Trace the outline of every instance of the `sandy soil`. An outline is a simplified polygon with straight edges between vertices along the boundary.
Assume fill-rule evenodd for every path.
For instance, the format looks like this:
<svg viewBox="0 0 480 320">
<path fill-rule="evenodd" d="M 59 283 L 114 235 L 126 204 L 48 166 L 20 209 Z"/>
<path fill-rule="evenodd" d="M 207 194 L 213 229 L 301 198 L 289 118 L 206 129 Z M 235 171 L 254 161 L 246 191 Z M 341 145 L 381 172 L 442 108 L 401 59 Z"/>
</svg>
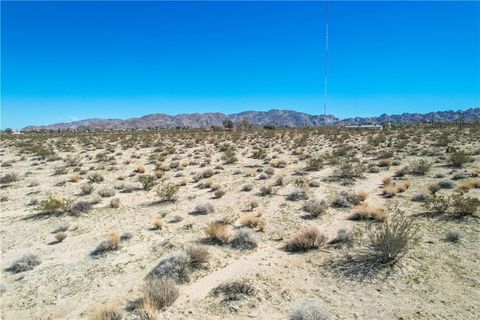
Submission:
<svg viewBox="0 0 480 320">
<path fill-rule="evenodd" d="M 149 140 L 142 147 L 142 133 L 132 134 L 137 141 L 132 148 L 110 136 L 91 134 L 86 137 L 94 142 L 89 145 L 74 135 L 36 137 L 38 143 L 55 145 L 57 159 L 41 159 L 19 146 L 18 142 L 31 139 L 27 136 L 1 138 L 1 175 L 16 173 L 20 179 L 1 187 L 1 282 L 5 289 L 1 297 L 1 319 L 90 319 L 94 306 L 114 302 L 121 308 L 140 297 L 145 277 L 164 255 L 190 244 L 202 244 L 212 253 L 207 268 L 193 271 L 188 283 L 179 284 L 180 295 L 173 305 L 158 312 L 160 319 L 285 319 L 298 301 L 307 298 L 320 299 L 335 319 L 478 319 L 480 315 L 480 263 L 479 221 L 476 217 L 449 219 L 442 215 L 424 215 L 423 203 L 411 201 L 414 195 L 425 190 L 428 185 L 446 179 L 453 183 L 452 189 L 442 189 L 440 193 L 452 195 L 462 182 L 477 179 L 480 147 L 478 128 L 472 127 L 460 133 L 461 141 L 454 146 L 469 151 L 473 160 L 459 169 L 450 167 L 444 146 L 435 146 L 435 139 L 441 132 L 411 128 L 407 133 L 407 145 L 398 148 L 388 142 L 398 140 L 402 132 L 345 132 L 340 130 L 335 134 L 310 131 L 307 141 L 298 149 L 303 130 L 284 130 L 251 132 L 235 142 L 235 133 L 189 133 L 149 134 Z M 341 191 L 368 192 L 366 202 L 371 206 L 384 208 L 388 203 L 395 203 L 419 225 L 421 237 L 390 275 L 369 277 L 353 276 L 340 268 L 346 257 L 360 251 L 363 244 L 339 248 L 327 245 L 307 252 L 291 253 L 284 250 L 285 240 L 306 226 L 314 225 L 331 241 L 340 229 L 363 230 L 379 222 L 349 220 L 353 208 L 336 208 L 329 204 Z M 240 229 L 239 217 L 252 213 L 245 208 L 252 199 L 259 203 L 253 212 L 260 214 L 267 222 L 264 232 L 250 229 L 258 247 L 250 250 L 236 250 L 227 245 L 203 244 L 204 229 L 212 222 L 228 218 L 232 232 Z M 378 154 L 386 150 L 392 150 L 397 164 L 366 171 L 350 185 L 328 180 L 338 165 L 328 163 L 326 153 L 343 146 L 348 145 L 366 165 L 378 163 Z M 176 202 L 160 202 L 154 188 L 148 192 L 137 188 L 130 193 L 122 192 L 121 185 L 141 187 L 136 170 L 139 165 L 145 165 L 145 174 L 153 174 L 157 163 L 166 167 L 177 159 L 190 164 L 167 170 L 162 178 L 176 184 L 187 178 L 188 183 L 180 188 Z M 110 208 L 110 197 L 103 198 L 89 211 L 76 216 L 68 214 L 41 216 L 33 203 L 54 194 L 76 201 L 98 199 L 97 190 L 115 187 L 115 197 L 120 199 L 120 208 Z M 392 177 L 397 170 L 421 159 L 430 161 L 433 165 L 426 175 L 407 175 L 398 181 L 410 181 L 409 189 L 389 199 L 382 195 L 384 177 Z M 304 207 L 307 200 L 289 201 L 286 196 L 294 189 L 294 182 L 301 178 L 307 181 L 317 180 L 320 185 L 306 189 L 308 197 L 325 199 L 329 205 L 328 212 L 318 218 L 308 219 Z M 218 285 L 235 279 L 248 280 L 255 288 L 255 294 L 238 301 L 223 302 L 210 292 Z M 132 236 L 121 243 L 119 249 L 98 257 L 92 257 L 91 253 L 112 229 Z M 29 253 L 37 254 L 42 262 L 31 271 L 13 273 L 5 270 L 16 260 Z M 227 192 L 217 199 L 209 188 L 200 188 L 193 177 L 208 168 L 217 172 L 210 179 Z M 65 164 L 68 155 L 81 160 L 80 182 L 70 182 L 74 167 L 68 167 L 65 174 L 55 175 L 54 169 Z M 105 179 L 99 183 L 92 183 L 94 190 L 91 195 L 81 195 L 80 187 L 92 172 L 101 172 Z M 235 145 L 238 162 L 226 164 L 219 149 L 224 142 Z M 326 162 L 319 171 L 305 170 L 309 155 L 324 155 Z M 70 222 L 66 239 L 58 243 L 53 232 L 60 222 Z M 160 162 L 151 160 L 151 155 L 159 154 L 157 143 L 176 148 Z M 283 186 L 274 186 L 274 195 L 262 196 L 258 194 L 262 186 L 272 184 L 283 174 Z M 214 204 L 215 212 L 204 215 L 193 215 L 196 205 L 206 202 Z M 451 230 L 460 230 L 462 237 L 458 244 L 445 241 L 445 234 Z M 267 159 L 252 159 L 252 153 L 257 146 L 267 149 Z M 152 218 L 161 216 L 164 223 L 163 230 L 152 230 Z M 373 147 L 372 140 L 382 133 L 388 137 L 385 142 Z M 480 188 L 463 191 L 468 197 L 480 198 Z M 272 168 L 271 159 L 287 161 L 285 168 Z M 100 162 L 94 156 L 105 151 L 111 160 Z M 264 180 L 259 177 L 269 167 L 275 173 Z M 251 192 L 240 191 L 247 182 L 255 186 Z M 454 179 L 454 174 L 465 172 L 463 179 Z M 170 221 L 177 215 L 184 219 L 174 223 Z M 420 141 L 410 141 L 413 136 L 420 137 Z M 134 318 L 133 314 L 126 312 L 126 318 Z"/>
</svg>

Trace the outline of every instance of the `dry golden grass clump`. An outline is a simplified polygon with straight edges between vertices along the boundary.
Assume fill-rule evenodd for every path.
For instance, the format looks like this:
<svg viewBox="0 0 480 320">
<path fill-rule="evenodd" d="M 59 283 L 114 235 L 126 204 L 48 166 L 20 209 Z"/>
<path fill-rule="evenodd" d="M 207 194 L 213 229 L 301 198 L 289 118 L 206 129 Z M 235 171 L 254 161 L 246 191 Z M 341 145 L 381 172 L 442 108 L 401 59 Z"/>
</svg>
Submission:
<svg viewBox="0 0 480 320">
<path fill-rule="evenodd" d="M 136 169 L 134 171 L 137 173 L 143 174 L 146 171 L 144 166 L 142 165 L 138 165 Z"/>
<path fill-rule="evenodd" d="M 121 237 L 117 231 L 112 231 L 108 233 L 106 240 L 102 241 L 97 247 L 90 255 L 95 256 L 103 254 L 109 251 L 113 251 L 118 249 L 120 244 Z"/>
<path fill-rule="evenodd" d="M 119 306 L 115 304 L 103 304 L 94 308 L 90 319 L 93 320 L 120 320 L 124 319 L 124 314 Z"/>
<path fill-rule="evenodd" d="M 388 216 L 388 214 L 384 209 L 376 207 L 372 207 L 365 204 L 360 206 L 353 208 L 353 212 L 351 216 L 350 217 L 351 220 L 373 220 L 382 222 L 386 220 Z"/>
<path fill-rule="evenodd" d="M 250 228 L 258 228 L 259 231 L 264 231 L 266 226 L 266 222 L 264 218 L 263 219 L 260 215 L 254 214 L 250 214 L 244 216 L 240 218 L 239 222 L 241 226 L 246 226 Z"/>
<path fill-rule="evenodd" d="M 186 252 L 190 258 L 190 266 L 195 269 L 197 269 L 204 266 L 208 263 L 210 257 L 210 253 L 207 248 L 206 248 L 202 246 L 188 246 L 185 250 Z"/>
<path fill-rule="evenodd" d="M 205 233 L 209 241 L 220 244 L 224 244 L 228 243 L 231 237 L 231 233 L 228 229 L 226 225 L 221 223 L 212 223 L 205 229 Z"/>
<path fill-rule="evenodd" d="M 159 230 L 163 229 L 164 224 L 161 218 L 159 217 L 154 217 L 152 220 L 153 228 L 157 230 Z"/>
<path fill-rule="evenodd" d="M 383 195 L 388 198 L 394 197 L 397 193 L 402 193 L 406 191 L 410 186 L 410 182 L 407 180 L 403 181 L 397 182 L 390 181 L 384 188 L 382 192 Z"/>
<path fill-rule="evenodd" d="M 73 174 L 70 178 L 70 182 L 79 182 L 81 179 L 80 175 L 77 173 Z"/>
<path fill-rule="evenodd" d="M 115 197 L 111 199 L 110 203 L 110 207 L 113 208 L 119 208 L 121 203 L 119 198 Z"/>
<path fill-rule="evenodd" d="M 468 191 L 472 189 L 479 188 L 480 188 L 480 179 L 476 179 L 474 180 L 469 180 L 461 182 L 458 186 L 458 189 L 462 191 Z"/>
<path fill-rule="evenodd" d="M 322 246 L 326 243 L 327 238 L 315 227 L 308 227 L 295 234 L 292 238 L 287 241 L 285 245 L 285 249 L 290 252 L 305 251 L 318 248 Z"/>
</svg>

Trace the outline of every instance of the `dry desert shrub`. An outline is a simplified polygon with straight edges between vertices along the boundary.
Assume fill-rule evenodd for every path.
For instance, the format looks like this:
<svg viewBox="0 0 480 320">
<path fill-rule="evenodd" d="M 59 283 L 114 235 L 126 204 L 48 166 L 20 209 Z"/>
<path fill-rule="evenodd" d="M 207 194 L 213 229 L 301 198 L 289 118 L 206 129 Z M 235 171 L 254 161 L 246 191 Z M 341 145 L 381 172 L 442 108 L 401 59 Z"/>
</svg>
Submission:
<svg viewBox="0 0 480 320">
<path fill-rule="evenodd" d="M 32 254 L 27 254 L 12 263 L 6 270 L 13 273 L 18 273 L 28 271 L 39 265 L 40 265 L 41 261 L 40 257 L 38 255 Z"/>
<path fill-rule="evenodd" d="M 317 198 L 311 198 L 306 204 L 304 208 L 305 211 L 309 213 L 314 217 L 317 217 L 322 215 L 326 213 L 328 208 L 327 204 L 326 203 L 323 199 Z"/>
<path fill-rule="evenodd" d="M 220 188 L 214 191 L 215 198 L 220 199 L 218 198 L 222 198 L 225 194 L 226 192 L 222 189 Z"/>
<path fill-rule="evenodd" d="M 450 201 L 452 209 L 452 214 L 453 214 L 459 217 L 475 216 L 477 212 L 480 207 L 480 200 L 475 197 L 470 197 L 457 193 L 450 196 Z"/>
<path fill-rule="evenodd" d="M 114 195 L 115 195 L 115 190 L 111 188 L 103 188 L 97 191 L 97 192 L 102 198 L 111 197 Z"/>
<path fill-rule="evenodd" d="M 101 255 L 107 252 L 117 250 L 119 247 L 121 238 L 118 232 L 116 231 L 112 231 L 107 235 L 107 239 L 101 242 L 97 247 L 91 254 L 93 256 Z"/>
<path fill-rule="evenodd" d="M 81 190 L 81 194 L 84 195 L 88 195 L 92 193 L 94 188 L 91 184 L 83 184 L 83 186 L 82 184 L 80 188 Z"/>
<path fill-rule="evenodd" d="M 172 279 L 180 283 L 187 282 L 192 268 L 189 254 L 183 250 L 178 250 L 173 252 L 172 252 L 161 259 L 155 268 L 149 273 L 148 277 L 153 277 L 167 279 Z"/>
<path fill-rule="evenodd" d="M 7 185 L 11 183 L 19 180 L 19 178 L 17 174 L 15 173 L 8 173 L 0 177 L 0 184 Z"/>
<path fill-rule="evenodd" d="M 152 307 L 157 310 L 162 309 L 171 305 L 175 302 L 179 295 L 179 291 L 176 285 L 174 280 L 170 279 L 157 278 L 153 277 L 148 277 L 142 289 L 143 297 L 143 303 L 144 307 Z"/>
<path fill-rule="evenodd" d="M 217 296 L 222 295 L 224 301 L 240 300 L 254 295 L 256 291 L 254 287 L 248 282 L 244 280 L 233 280 L 235 281 L 226 282 L 221 284 L 212 290 L 212 295 Z"/>
<path fill-rule="evenodd" d="M 121 203 L 119 198 L 115 197 L 111 199 L 110 203 L 110 207 L 113 208 L 118 208 L 120 207 L 120 203 Z"/>
<path fill-rule="evenodd" d="M 185 250 L 188 255 L 190 258 L 190 266 L 195 269 L 197 269 L 205 266 L 208 262 L 210 258 L 210 254 L 207 248 L 206 248 L 202 246 L 188 246 Z"/>
<path fill-rule="evenodd" d="M 462 182 L 458 185 L 458 189 L 462 191 L 468 191 L 475 188 L 480 188 L 480 179 L 477 179 L 473 180 L 469 180 Z"/>
<path fill-rule="evenodd" d="M 58 243 L 62 242 L 67 236 L 68 235 L 64 232 L 60 232 L 55 234 L 55 238 Z"/>
<path fill-rule="evenodd" d="M 89 181 L 92 183 L 99 183 L 104 181 L 104 176 L 99 172 L 94 172 L 88 176 Z"/>
<path fill-rule="evenodd" d="M 473 161 L 474 159 L 464 151 L 454 151 L 450 156 L 450 161 L 452 165 L 453 166 L 459 168 L 463 166 L 465 164 Z"/>
<path fill-rule="evenodd" d="M 152 219 L 153 228 L 156 230 L 161 230 L 163 228 L 164 224 L 161 218 L 160 217 L 156 217 Z"/>
<path fill-rule="evenodd" d="M 241 226 L 246 226 L 250 228 L 258 228 L 259 231 L 264 231 L 266 226 L 266 222 L 264 218 L 263 219 L 260 215 L 254 214 L 250 214 L 244 216 L 240 218 L 239 222 Z"/>
<path fill-rule="evenodd" d="M 80 175 L 78 174 L 73 174 L 70 178 L 70 182 L 79 182 L 81 179 Z"/>
<path fill-rule="evenodd" d="M 295 187 L 287 196 L 287 199 L 291 201 L 296 201 L 301 199 L 305 199 L 308 197 L 307 194 L 304 189 L 303 189 L 299 187 Z"/>
<path fill-rule="evenodd" d="M 322 246 L 326 243 L 327 238 L 315 227 L 307 227 L 296 234 L 290 239 L 286 242 L 285 246 L 286 250 L 292 252 L 305 251 L 318 248 Z"/>
<path fill-rule="evenodd" d="M 350 247 L 353 246 L 354 240 L 354 236 L 353 232 L 343 228 L 339 230 L 338 229 L 337 236 L 328 243 L 336 246 L 340 246 L 345 245 Z"/>
<path fill-rule="evenodd" d="M 367 205 L 363 205 L 353 209 L 353 212 L 349 219 L 354 220 L 373 220 L 377 221 L 382 222 L 386 220 L 388 216 L 388 213 L 384 210 L 380 208 L 376 207 L 372 207 Z"/>
<path fill-rule="evenodd" d="M 137 173 L 143 174 L 146 171 L 144 166 L 142 165 L 138 165 L 136 169 L 134 171 Z"/>
<path fill-rule="evenodd" d="M 124 319 L 124 315 L 122 311 L 117 305 L 113 304 L 103 304 L 101 305 L 96 307 L 93 311 L 91 317 L 92 320 L 122 320 Z"/>
<path fill-rule="evenodd" d="M 273 187 L 270 185 L 265 185 L 260 188 L 260 190 L 259 194 L 262 196 L 272 195 L 273 193 Z"/>
<path fill-rule="evenodd" d="M 450 206 L 450 202 L 448 198 L 448 197 L 440 195 L 432 194 L 434 195 L 427 196 L 424 201 L 422 205 L 428 212 L 441 213 L 443 213 L 447 211 Z"/>
<path fill-rule="evenodd" d="M 333 320 L 334 316 L 326 309 L 322 301 L 318 300 L 308 299 L 309 300 L 304 300 L 297 303 L 292 310 L 289 317 L 290 320 Z"/>
<path fill-rule="evenodd" d="M 143 176 L 139 176 L 138 179 L 139 181 L 142 185 L 143 190 L 148 191 L 152 189 L 155 186 L 157 177 L 153 176 L 147 175 L 141 175 Z"/>
<path fill-rule="evenodd" d="M 256 248 L 257 244 L 255 240 L 252 236 L 250 232 L 243 230 L 238 230 L 231 239 L 230 242 L 231 247 L 235 249 L 247 250 Z"/>
<path fill-rule="evenodd" d="M 61 196 L 57 195 L 48 195 L 47 198 L 41 201 L 37 204 L 36 210 L 46 214 L 55 214 L 59 215 L 69 211 L 71 207 L 72 201 Z"/>
<path fill-rule="evenodd" d="M 177 193 L 179 189 L 179 186 L 172 183 L 166 183 L 161 186 L 157 188 L 156 192 L 161 202 L 173 202 L 175 201 L 177 197 Z"/>
<path fill-rule="evenodd" d="M 410 174 L 422 176 L 428 173 L 430 170 L 432 166 L 432 163 L 422 159 L 411 163 L 409 166 L 409 172 Z"/>
<path fill-rule="evenodd" d="M 403 212 L 397 209 L 392 209 L 393 213 L 385 222 L 374 225 L 370 231 L 369 236 L 369 248 L 375 260 L 374 261 L 382 265 L 387 264 L 393 265 L 398 262 L 400 258 L 407 254 L 410 249 L 418 242 L 418 228 L 413 219 L 405 216 Z"/>
<path fill-rule="evenodd" d="M 215 209 L 214 205 L 210 202 L 205 202 L 198 204 L 195 208 L 195 214 L 205 214 L 214 213 Z"/>
<path fill-rule="evenodd" d="M 351 192 L 344 191 L 342 192 L 336 196 L 332 203 L 333 208 L 334 207 L 343 208 L 353 207 L 351 206 L 359 205 L 363 200 L 361 199 L 364 199 L 364 195 L 359 195 L 355 193 Z"/>
<path fill-rule="evenodd" d="M 212 223 L 205 229 L 205 233 L 207 237 L 207 240 L 211 241 L 211 242 L 220 244 L 224 244 L 228 243 L 231 237 L 231 234 L 226 225 L 225 225 L 221 223 Z"/>
</svg>

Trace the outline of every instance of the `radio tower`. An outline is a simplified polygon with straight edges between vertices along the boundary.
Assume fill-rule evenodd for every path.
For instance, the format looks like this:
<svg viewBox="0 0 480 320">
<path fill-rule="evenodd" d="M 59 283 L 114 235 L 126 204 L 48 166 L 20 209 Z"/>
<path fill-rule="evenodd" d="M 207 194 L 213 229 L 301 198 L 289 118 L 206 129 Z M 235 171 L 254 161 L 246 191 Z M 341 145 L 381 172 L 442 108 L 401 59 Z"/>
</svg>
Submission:
<svg viewBox="0 0 480 320">
<path fill-rule="evenodd" d="M 325 50 L 325 58 L 324 89 L 324 116 L 326 116 L 327 100 L 327 94 L 328 74 L 328 30 L 328 20 L 329 16 L 328 7 L 328 1 L 325 1 L 325 19 L 326 23 Z"/>
</svg>

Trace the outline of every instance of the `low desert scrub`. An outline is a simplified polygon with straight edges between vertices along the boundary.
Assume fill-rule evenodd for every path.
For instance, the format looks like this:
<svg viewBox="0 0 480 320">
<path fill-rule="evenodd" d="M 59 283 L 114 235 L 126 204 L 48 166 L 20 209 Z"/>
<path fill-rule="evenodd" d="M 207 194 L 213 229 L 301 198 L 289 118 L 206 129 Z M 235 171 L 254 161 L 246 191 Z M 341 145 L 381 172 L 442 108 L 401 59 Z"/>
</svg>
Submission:
<svg viewBox="0 0 480 320">
<path fill-rule="evenodd" d="M 318 300 L 308 299 L 297 303 L 292 310 L 289 317 L 289 320 L 333 320 L 334 316 L 326 309 L 322 301 Z"/>
<path fill-rule="evenodd" d="M 231 247 L 235 249 L 247 250 L 256 248 L 257 244 L 255 240 L 252 236 L 250 232 L 243 230 L 238 230 L 231 239 L 230 242 Z"/>
<path fill-rule="evenodd" d="M 308 197 L 307 194 L 304 189 L 303 189 L 299 187 L 295 187 L 287 196 L 287 199 L 291 201 L 296 201 L 301 199 L 305 199 Z"/>
<path fill-rule="evenodd" d="M 226 225 L 219 223 L 212 223 L 205 229 L 205 233 L 209 241 L 220 244 L 224 244 L 228 243 L 231 237 L 231 234 Z"/>
<path fill-rule="evenodd" d="M 409 166 L 409 173 L 415 175 L 423 176 L 424 175 L 429 172 L 432 166 L 432 163 L 422 159 L 415 162 L 412 162 Z"/>
<path fill-rule="evenodd" d="M 249 191 L 253 190 L 254 186 L 251 184 L 246 184 L 242 186 L 241 191 L 245 192 L 249 192 Z"/>
<path fill-rule="evenodd" d="M 70 213 L 73 215 L 79 215 L 82 213 L 86 213 L 91 210 L 92 206 L 91 202 L 85 201 L 78 201 L 73 204 L 70 209 Z"/>
<path fill-rule="evenodd" d="M 296 234 L 290 239 L 286 242 L 285 247 L 286 250 L 292 252 L 305 251 L 318 248 L 322 246 L 326 243 L 327 238 L 315 227 L 307 227 Z"/>
<path fill-rule="evenodd" d="M 310 158 L 309 158 L 307 162 L 307 170 L 314 171 L 318 171 L 322 169 L 324 165 L 324 162 L 322 157 L 320 156 L 315 156 Z"/>
<path fill-rule="evenodd" d="M 381 208 L 368 206 L 369 205 L 363 205 L 353 208 L 353 212 L 349 219 L 354 220 L 373 220 L 377 221 L 382 222 L 386 220 L 388 216 L 387 212 Z"/>
<path fill-rule="evenodd" d="M 329 242 L 329 244 L 336 246 L 340 246 L 345 245 L 350 247 L 353 246 L 354 240 L 354 236 L 353 232 L 343 228 L 339 230 L 338 229 L 337 235 L 334 239 Z"/>
<path fill-rule="evenodd" d="M 188 255 L 190 258 L 190 266 L 195 269 L 198 269 L 204 267 L 208 262 L 210 258 L 210 254 L 207 248 L 206 248 L 202 246 L 188 246 L 185 250 Z"/>
<path fill-rule="evenodd" d="M 147 277 L 154 277 L 164 279 L 172 279 L 180 283 L 188 282 L 190 273 L 195 269 L 203 268 L 208 262 L 210 256 L 209 252 L 205 248 L 198 246 L 193 246 L 191 247 L 187 247 L 184 251 L 183 249 L 172 252 L 161 259 L 155 268 L 151 271 Z"/>
<path fill-rule="evenodd" d="M 41 262 L 41 260 L 39 256 L 34 254 L 27 254 L 12 263 L 7 269 L 7 271 L 14 273 L 18 273 L 28 271 L 39 265 Z"/>
<path fill-rule="evenodd" d="M 91 184 L 84 184 L 80 186 L 82 196 L 83 195 L 88 195 L 92 193 L 94 188 Z"/>
<path fill-rule="evenodd" d="M 70 227 L 70 223 L 68 221 L 64 221 L 60 223 L 55 227 L 53 233 L 63 232 L 67 231 Z"/>
<path fill-rule="evenodd" d="M 88 176 L 88 180 L 92 183 L 99 183 L 104 181 L 104 179 L 103 175 L 99 172 L 94 172 Z"/>
<path fill-rule="evenodd" d="M 264 218 L 263 219 L 260 215 L 254 214 L 250 214 L 244 216 L 240 218 L 239 222 L 241 226 L 246 226 L 250 228 L 258 228 L 259 231 L 264 231 L 266 226 L 266 222 Z"/>
<path fill-rule="evenodd" d="M 159 217 L 155 217 L 152 219 L 153 229 L 158 230 L 159 230 L 163 229 L 164 225 L 164 224 L 161 218 Z"/>
<path fill-rule="evenodd" d="M 46 214 L 55 214 L 59 215 L 69 211 L 71 207 L 72 201 L 57 195 L 50 195 L 45 199 L 43 200 L 37 205 L 36 210 Z"/>
<path fill-rule="evenodd" d="M 397 193 L 402 193 L 406 191 L 410 187 L 410 183 L 407 179 L 407 181 L 395 182 L 391 182 L 383 188 L 382 195 L 383 195 L 388 198 L 394 197 Z"/>
<path fill-rule="evenodd" d="M 365 193 L 358 194 L 351 192 L 344 191 L 335 197 L 336 198 L 332 201 L 332 205 L 333 207 L 342 208 L 346 208 L 354 206 L 359 204 L 364 201 L 365 197 Z"/>
<path fill-rule="evenodd" d="M 314 217 L 318 217 L 326 213 L 328 208 L 328 207 L 326 203 L 323 199 L 317 198 L 311 198 L 306 204 L 304 208 L 305 211 L 309 213 Z"/>
<path fill-rule="evenodd" d="M 139 181 L 142 185 L 143 190 L 148 191 L 152 189 L 155 186 L 156 182 L 156 178 L 155 176 L 145 175 L 141 175 L 143 176 L 139 176 L 138 179 Z"/>
<path fill-rule="evenodd" d="M 477 212 L 480 207 L 480 201 L 478 198 L 465 196 L 459 193 L 457 193 L 450 196 L 450 200 L 452 208 L 452 213 L 457 216 L 462 217 L 471 216 L 475 216 Z"/>
<path fill-rule="evenodd" d="M 273 193 L 273 187 L 270 185 L 265 185 L 260 188 L 260 190 L 259 194 L 262 196 L 272 195 Z"/>
<path fill-rule="evenodd" d="M 97 306 L 93 311 L 90 319 L 93 320 L 122 320 L 124 319 L 124 315 L 121 309 L 115 304 L 104 304 Z"/>
<path fill-rule="evenodd" d="M 443 213 L 447 211 L 450 206 L 450 204 L 449 199 L 445 196 L 433 194 L 434 195 L 427 196 L 424 201 L 422 206 L 429 212 L 439 213 Z"/>
<path fill-rule="evenodd" d="M 138 165 L 136 169 L 135 168 L 134 172 L 142 174 L 146 172 L 144 171 L 146 171 L 144 166 L 142 165 Z"/>
<path fill-rule="evenodd" d="M 224 164 L 231 164 L 237 162 L 238 159 L 237 158 L 235 152 L 231 149 L 227 149 L 222 156 L 222 160 L 226 163 Z"/>
<path fill-rule="evenodd" d="M 218 198 L 222 198 L 225 194 L 226 192 L 222 189 L 220 188 L 214 191 L 215 198 L 220 199 Z"/>
<path fill-rule="evenodd" d="M 176 285 L 174 280 L 168 279 L 158 278 L 152 277 L 148 277 L 142 289 L 143 298 L 142 300 L 144 307 L 148 306 L 158 310 L 165 308 L 171 305 L 175 302 L 179 295 L 179 291 Z"/>
<path fill-rule="evenodd" d="M 156 192 L 161 202 L 173 202 L 176 200 L 178 189 L 179 191 L 179 186 L 172 183 L 166 183 L 157 188 Z"/>
<path fill-rule="evenodd" d="M 450 156 L 450 161 L 452 165 L 453 166 L 459 168 L 463 166 L 465 164 L 473 161 L 473 158 L 469 156 L 466 152 L 462 151 L 454 151 Z"/>
<path fill-rule="evenodd" d="M 107 235 L 107 239 L 101 242 L 97 247 L 90 255 L 95 256 L 103 254 L 107 252 L 117 250 L 119 247 L 121 238 L 118 232 L 114 231 L 112 231 Z"/>
<path fill-rule="evenodd" d="M 458 189 L 465 192 L 475 188 L 480 188 L 480 179 L 476 179 L 474 180 L 469 180 L 462 182 L 458 185 Z"/>
<path fill-rule="evenodd" d="M 97 191 L 98 196 L 99 195 L 103 198 L 111 197 L 115 195 L 115 190 L 111 188 L 103 188 Z"/>
<path fill-rule="evenodd" d="M 462 236 L 461 232 L 457 230 L 450 230 L 446 233 L 445 237 L 445 241 L 450 242 L 456 243 L 460 242 L 460 240 Z"/>
<path fill-rule="evenodd" d="M 224 301 L 240 300 L 254 295 L 256 291 L 254 287 L 251 284 L 244 280 L 236 280 L 224 283 L 223 283 L 218 286 L 212 290 L 212 295 L 217 296 L 222 295 Z"/>
<path fill-rule="evenodd" d="M 252 200 L 248 202 L 246 206 L 247 206 L 247 210 L 252 211 L 259 206 L 258 202 L 254 200 Z"/>
<path fill-rule="evenodd" d="M 70 181 L 70 182 L 74 182 L 76 183 L 80 181 L 81 179 L 80 175 L 78 174 L 73 174 L 72 176 L 71 174 Z"/>
<path fill-rule="evenodd" d="M 418 241 L 418 228 L 414 222 L 414 220 L 405 216 L 403 212 L 395 208 L 394 207 L 392 216 L 383 223 L 373 225 L 369 235 L 369 243 L 368 247 L 374 259 L 371 261 L 382 265 L 395 265 Z"/>
<path fill-rule="evenodd" d="M 67 236 L 68 235 L 64 232 L 60 232 L 55 234 L 55 238 L 58 243 L 62 242 Z"/>
<path fill-rule="evenodd" d="M 215 209 L 214 205 L 210 202 L 204 202 L 197 205 L 196 204 L 195 211 L 194 209 L 195 214 L 207 214 L 214 213 Z"/>
<path fill-rule="evenodd" d="M 153 277 L 167 279 L 172 279 L 180 283 L 187 282 L 189 279 L 189 275 L 191 271 L 190 256 L 183 250 L 177 250 L 167 255 L 162 258 L 154 269 L 149 273 L 148 277 Z"/>
<path fill-rule="evenodd" d="M 115 197 L 111 199 L 110 203 L 110 207 L 113 208 L 119 208 L 121 203 L 119 198 Z"/>
</svg>

